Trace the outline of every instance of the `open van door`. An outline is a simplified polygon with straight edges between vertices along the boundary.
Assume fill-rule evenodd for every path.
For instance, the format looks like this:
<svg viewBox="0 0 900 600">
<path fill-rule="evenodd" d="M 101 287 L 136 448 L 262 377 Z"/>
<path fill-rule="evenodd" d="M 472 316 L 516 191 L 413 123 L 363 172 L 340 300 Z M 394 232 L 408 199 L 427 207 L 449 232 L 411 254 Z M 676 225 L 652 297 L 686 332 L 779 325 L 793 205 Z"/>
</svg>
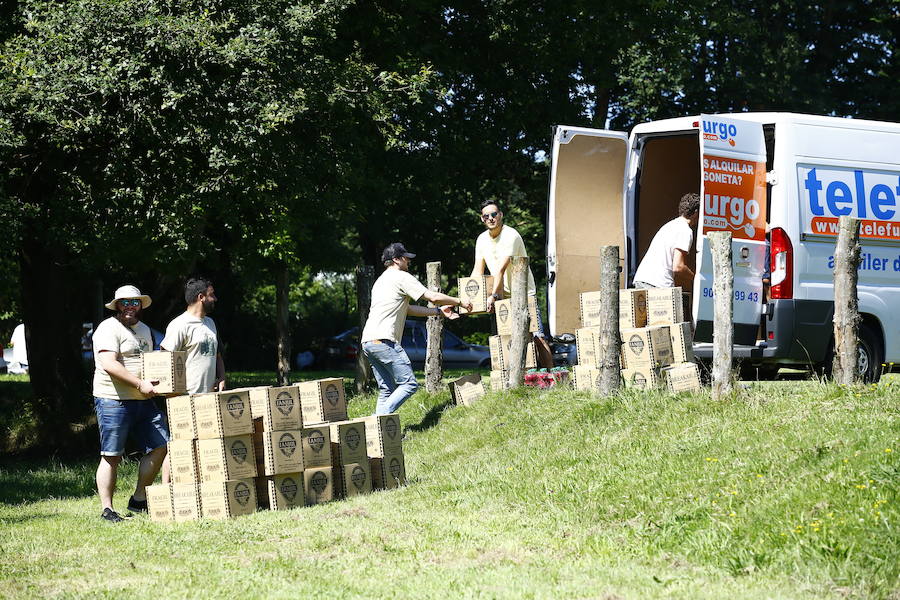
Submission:
<svg viewBox="0 0 900 600">
<path fill-rule="evenodd" d="M 712 341 L 713 299 L 713 269 L 707 234 L 713 231 L 731 231 L 734 275 L 733 315 L 735 344 L 754 345 L 763 307 L 762 287 L 766 242 L 766 150 L 762 124 L 713 115 L 701 115 L 700 132 L 701 171 L 701 210 L 698 228 L 697 253 L 697 268 L 693 292 L 693 311 L 696 323 L 695 340 Z"/>
<path fill-rule="evenodd" d="M 547 259 L 548 271 L 548 315 L 551 335 L 573 333 L 580 326 L 579 293 L 599 290 L 600 272 L 599 248 L 605 245 L 618 245 L 620 260 L 625 258 L 623 210 L 628 136 L 624 132 L 557 126 L 554 131 L 549 199 Z"/>
</svg>

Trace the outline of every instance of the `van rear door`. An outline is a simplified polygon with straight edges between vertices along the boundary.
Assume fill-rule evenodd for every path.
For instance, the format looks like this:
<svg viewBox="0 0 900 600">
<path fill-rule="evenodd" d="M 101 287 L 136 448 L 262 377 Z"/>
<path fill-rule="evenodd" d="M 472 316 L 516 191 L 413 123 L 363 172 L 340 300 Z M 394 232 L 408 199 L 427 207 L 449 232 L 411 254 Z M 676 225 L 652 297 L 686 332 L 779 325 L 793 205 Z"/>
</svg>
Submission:
<svg viewBox="0 0 900 600">
<path fill-rule="evenodd" d="M 599 248 L 605 245 L 619 245 L 620 262 L 625 258 L 623 207 L 628 137 L 624 132 L 557 126 L 554 131 L 549 199 L 547 261 L 548 269 L 548 316 L 551 335 L 573 333 L 580 326 L 579 293 L 599 290 Z"/>
<path fill-rule="evenodd" d="M 697 269 L 693 292 L 693 312 L 696 323 L 695 338 L 699 341 L 711 341 L 713 313 L 712 260 L 706 235 L 713 231 L 731 231 L 734 275 L 734 344 L 755 344 L 763 306 L 762 287 L 766 242 L 766 153 L 763 126 L 758 123 L 714 115 L 702 115 L 700 124 L 701 180 L 701 210 L 697 248 Z"/>
</svg>

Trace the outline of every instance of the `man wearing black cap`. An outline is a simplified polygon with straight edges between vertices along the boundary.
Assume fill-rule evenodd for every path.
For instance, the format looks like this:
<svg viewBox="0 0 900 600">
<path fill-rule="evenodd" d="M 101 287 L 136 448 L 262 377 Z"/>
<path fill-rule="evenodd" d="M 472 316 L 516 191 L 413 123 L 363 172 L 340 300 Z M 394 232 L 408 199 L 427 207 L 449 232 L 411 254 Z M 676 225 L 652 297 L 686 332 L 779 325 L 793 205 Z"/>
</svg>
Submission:
<svg viewBox="0 0 900 600">
<path fill-rule="evenodd" d="M 369 315 L 361 336 L 362 350 L 370 363 L 380 391 L 375 414 L 380 415 L 394 413 L 416 391 L 418 386 L 407 353 L 399 346 L 407 314 L 414 316 L 459 316 L 451 311 L 451 306 L 461 306 L 471 311 L 471 303 L 460 299 L 429 290 L 408 272 L 410 260 L 416 256 L 407 251 L 402 243 L 392 243 L 383 250 L 382 259 L 386 268 L 373 285 Z M 417 302 L 421 297 L 443 308 L 432 308 L 408 304 L 411 299 Z"/>
</svg>

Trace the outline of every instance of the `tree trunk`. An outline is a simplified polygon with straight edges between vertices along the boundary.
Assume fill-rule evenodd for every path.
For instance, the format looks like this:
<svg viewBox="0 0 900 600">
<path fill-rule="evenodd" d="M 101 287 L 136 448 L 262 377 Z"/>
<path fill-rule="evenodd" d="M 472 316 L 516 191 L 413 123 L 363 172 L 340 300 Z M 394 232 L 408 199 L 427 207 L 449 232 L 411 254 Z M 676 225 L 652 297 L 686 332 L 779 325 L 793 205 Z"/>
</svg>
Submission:
<svg viewBox="0 0 900 600">
<path fill-rule="evenodd" d="M 426 390 L 429 394 L 440 391 L 443 374 L 443 317 L 439 316 L 429 316 L 426 323 L 427 339 L 425 370 Z M 426 264 L 427 274 L 427 286 L 430 291 L 441 292 L 441 262 L 430 262 Z M 428 306 L 434 306 L 430 302 Z"/>
<path fill-rule="evenodd" d="M 712 399 L 719 399 L 732 392 L 733 386 L 732 358 L 733 350 L 733 286 L 732 237 L 730 232 L 710 232 L 708 236 L 713 264 L 713 283 L 714 305 L 712 386 Z"/>
<path fill-rule="evenodd" d="M 357 300 L 360 328 L 359 334 L 360 344 L 357 356 L 355 375 L 355 389 L 358 394 L 365 393 L 372 385 L 372 379 L 371 370 L 362 350 L 361 337 L 368 317 L 371 301 L 371 293 L 375 277 L 374 266 L 366 265 L 356 269 Z"/>
<path fill-rule="evenodd" d="M 600 329 L 600 346 L 599 350 L 600 386 L 599 391 L 601 395 L 608 396 L 618 392 L 621 380 L 619 359 L 620 353 L 619 310 L 619 246 L 603 246 L 600 250 L 600 289 L 603 298 L 602 303 L 603 308 Z"/>
<path fill-rule="evenodd" d="M 857 286 L 858 282 L 858 271 L 861 255 L 861 246 L 859 240 L 859 219 L 843 216 L 839 219 L 839 230 L 834 257 L 834 344 L 835 352 L 833 366 L 833 376 L 836 383 L 843 385 L 851 385 L 860 381 L 860 374 L 857 367 L 858 355 L 858 333 L 860 318 L 858 308 Z"/>
<path fill-rule="evenodd" d="M 291 337 L 289 327 L 289 277 L 287 264 L 282 263 L 277 266 L 276 287 L 276 328 L 277 350 L 277 379 L 278 385 L 285 386 L 289 384 L 289 376 L 291 368 Z"/>
<path fill-rule="evenodd" d="M 508 267 L 511 271 L 511 324 L 512 332 L 510 350 L 509 388 L 512 389 L 521 386 L 524 378 L 525 350 L 529 335 L 529 325 L 530 317 L 527 305 L 529 259 L 525 257 L 512 257 Z"/>
</svg>

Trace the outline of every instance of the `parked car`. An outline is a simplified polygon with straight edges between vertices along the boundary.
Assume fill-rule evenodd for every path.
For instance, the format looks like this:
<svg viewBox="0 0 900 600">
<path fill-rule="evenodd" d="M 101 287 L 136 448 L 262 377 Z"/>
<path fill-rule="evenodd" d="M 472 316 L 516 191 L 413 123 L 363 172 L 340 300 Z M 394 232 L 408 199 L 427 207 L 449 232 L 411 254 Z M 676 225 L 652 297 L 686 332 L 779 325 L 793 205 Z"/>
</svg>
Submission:
<svg viewBox="0 0 900 600">
<path fill-rule="evenodd" d="M 445 328 L 443 340 L 443 363 L 445 368 L 491 368 L 490 352 L 487 346 L 468 344 L 452 332 Z M 321 354 L 324 358 L 325 366 L 350 368 L 355 363 L 359 348 L 359 328 L 355 327 L 328 339 Z M 414 368 L 420 369 L 424 366 L 427 342 L 426 321 L 410 320 L 406 321 L 401 344 L 408 355 Z"/>
</svg>

